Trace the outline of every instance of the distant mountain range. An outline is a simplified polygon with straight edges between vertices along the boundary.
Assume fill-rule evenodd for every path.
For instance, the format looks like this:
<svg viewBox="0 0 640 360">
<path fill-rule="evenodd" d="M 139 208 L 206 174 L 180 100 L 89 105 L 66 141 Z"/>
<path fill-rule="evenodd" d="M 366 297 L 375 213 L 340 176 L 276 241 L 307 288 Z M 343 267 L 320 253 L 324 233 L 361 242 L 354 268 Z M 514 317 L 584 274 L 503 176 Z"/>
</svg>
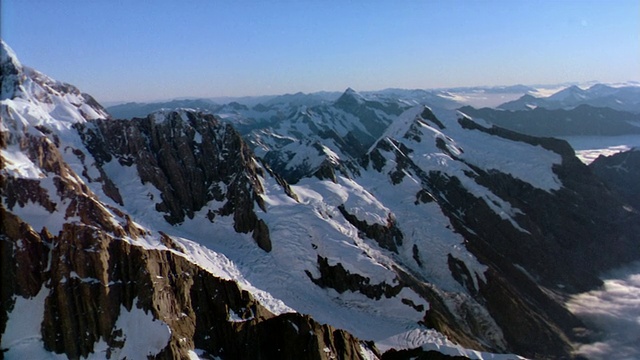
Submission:
<svg viewBox="0 0 640 360">
<path fill-rule="evenodd" d="M 222 114 L 229 111 L 229 104 L 236 107 L 243 106 L 245 111 L 252 110 L 256 112 L 261 112 L 278 108 L 282 110 L 304 106 L 310 107 L 334 102 L 343 94 L 339 92 L 325 92 L 308 94 L 301 93 L 289 94 L 269 97 L 241 98 L 229 98 L 227 102 L 222 103 L 209 99 L 172 100 L 164 102 L 142 103 L 126 103 L 108 107 L 107 111 L 115 118 L 124 119 L 130 119 L 134 117 L 143 117 L 152 112 L 164 109 L 190 108 L 215 114 Z M 360 94 L 370 100 L 393 101 L 401 101 L 409 105 L 429 103 L 433 106 L 451 109 L 458 107 L 462 104 L 452 98 L 451 94 L 439 91 L 389 89 L 376 92 L 364 92 Z"/>
<path fill-rule="evenodd" d="M 622 111 L 640 112 L 640 84 L 630 83 L 613 86 L 597 83 L 584 90 L 576 85 L 567 85 L 556 93 L 546 97 L 533 96 L 545 88 L 558 88 L 558 85 L 525 86 L 525 85 L 483 87 L 462 87 L 430 90 L 414 89 L 388 89 L 377 91 L 365 91 L 359 93 L 370 99 L 398 100 L 413 104 L 426 104 L 432 107 L 451 109 L 469 105 L 484 107 L 495 107 L 506 110 L 530 110 L 537 107 L 552 109 L 568 109 L 583 105 L 598 107 L 607 107 Z M 317 92 L 308 94 L 301 93 L 267 96 L 243 97 L 227 97 L 191 99 L 179 99 L 164 101 L 138 103 L 134 102 L 122 103 L 107 107 L 108 112 L 115 118 L 127 119 L 145 116 L 151 112 L 163 109 L 192 108 L 215 113 L 223 104 L 234 103 L 242 104 L 250 108 L 257 106 L 269 106 L 277 104 L 305 105 L 309 106 L 333 102 L 341 96 L 341 92 Z M 490 105 L 500 99 L 499 94 L 518 99 Z"/>
<path fill-rule="evenodd" d="M 401 108 L 422 104 L 439 109 L 459 109 L 468 115 L 484 119 L 498 126 L 536 136 L 613 135 L 636 134 L 640 128 L 640 86 L 610 86 L 602 84 L 595 84 L 584 90 L 576 86 L 569 86 L 548 97 L 535 97 L 528 93 L 535 93 L 536 88 L 524 86 L 455 88 L 444 90 L 417 90 L 395 89 L 359 93 L 362 98 L 372 102 L 395 103 Z M 217 115 L 233 123 L 241 133 L 246 134 L 255 129 L 270 127 L 292 116 L 302 107 L 311 108 L 319 106 L 329 107 L 344 94 L 325 92 L 312 94 L 299 93 L 268 97 L 244 98 L 222 104 L 206 99 L 181 100 L 153 103 L 129 103 L 113 106 L 106 109 L 114 118 L 124 118 L 143 117 L 152 112 L 164 109 L 190 108 Z M 519 99 L 503 103 L 495 109 L 487 108 L 478 109 L 470 107 L 464 103 L 481 103 L 485 99 L 505 94 L 512 94 L 525 93 Z"/>
<path fill-rule="evenodd" d="M 640 86 L 635 86 L 613 87 L 602 84 L 596 84 L 586 89 L 582 89 L 575 85 L 566 88 L 548 97 L 535 97 L 529 94 L 523 95 L 520 99 L 504 103 L 498 107 L 499 109 L 510 110 L 530 110 L 540 107 L 548 109 L 569 109 L 577 107 L 581 105 L 589 105 L 595 107 L 607 107 L 616 110 L 640 113 Z"/>
</svg>

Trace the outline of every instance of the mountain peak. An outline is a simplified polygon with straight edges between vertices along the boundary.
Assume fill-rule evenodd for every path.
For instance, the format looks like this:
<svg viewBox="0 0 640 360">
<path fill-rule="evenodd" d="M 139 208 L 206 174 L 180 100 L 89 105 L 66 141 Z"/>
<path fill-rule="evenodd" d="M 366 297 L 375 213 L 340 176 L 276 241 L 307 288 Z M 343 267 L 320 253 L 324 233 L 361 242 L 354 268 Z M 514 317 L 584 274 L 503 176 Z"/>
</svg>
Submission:
<svg viewBox="0 0 640 360">
<path fill-rule="evenodd" d="M 188 121 L 188 114 L 186 113 L 193 112 L 197 110 L 187 108 L 183 108 L 173 109 L 164 108 L 153 112 L 149 115 L 152 120 L 157 124 L 163 123 L 171 119 L 175 118 L 179 118 L 183 121 Z"/>
<path fill-rule="evenodd" d="M 19 66 L 20 66 L 20 64 L 15 53 L 8 45 L 4 40 L 0 39 L 0 63 L 4 64 L 6 62 L 11 62 Z"/>
<path fill-rule="evenodd" d="M 547 99 L 557 101 L 564 101 L 569 99 L 584 98 L 586 91 L 582 89 L 576 85 L 571 86 L 566 88 L 552 95 Z"/>
<path fill-rule="evenodd" d="M 594 84 L 594 85 L 587 89 L 586 92 L 591 96 L 601 96 L 601 97 L 615 94 L 618 90 L 616 88 L 603 84 Z"/>
<path fill-rule="evenodd" d="M 12 112 L 16 114 L 24 114 L 24 108 L 39 108 L 37 115 L 19 116 L 3 118 L 4 129 L 8 129 L 10 144 L 22 137 L 25 132 L 32 131 L 38 136 L 42 135 L 42 131 L 46 133 L 56 132 L 57 133 L 69 128 L 74 124 L 84 122 L 88 120 L 109 117 L 105 110 L 95 99 L 88 95 L 80 92 L 75 86 L 55 80 L 35 70 L 21 64 L 14 52 L 3 40 L 1 43 L 0 68 L 2 74 L 0 92 L 0 100 L 3 100 L 3 114 L 8 114 Z M 33 130 L 41 126 L 46 130 Z"/>
<path fill-rule="evenodd" d="M 336 101 L 336 105 L 355 105 L 364 103 L 365 100 L 362 95 L 350 87 L 345 90 L 345 92 Z"/>
<path fill-rule="evenodd" d="M 22 66 L 13 50 L 2 40 L 0 38 L 0 72 L 2 75 L 2 79 L 0 85 L 0 100 L 8 99 L 14 96 L 15 89 L 19 83 L 18 75 L 22 72 Z"/>
<path fill-rule="evenodd" d="M 7 61 L 10 61 L 19 64 L 18 59 L 15 52 L 7 44 L 4 40 L 0 39 L 0 61 L 3 63 Z"/>
</svg>

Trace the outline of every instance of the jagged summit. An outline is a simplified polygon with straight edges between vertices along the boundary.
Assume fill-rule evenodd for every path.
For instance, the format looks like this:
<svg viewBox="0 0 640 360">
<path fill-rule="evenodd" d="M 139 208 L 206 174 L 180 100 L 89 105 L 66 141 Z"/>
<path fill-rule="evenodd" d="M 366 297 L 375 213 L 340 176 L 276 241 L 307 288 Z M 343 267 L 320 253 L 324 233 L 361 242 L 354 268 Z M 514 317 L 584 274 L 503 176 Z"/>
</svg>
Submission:
<svg viewBox="0 0 640 360">
<path fill-rule="evenodd" d="M 365 100 L 363 96 L 359 93 L 350 87 L 344 91 L 344 93 L 336 100 L 335 104 L 338 106 L 350 106 L 358 104 L 362 104 Z"/>
<path fill-rule="evenodd" d="M 0 85 L 0 100 L 11 99 L 14 95 L 14 93 L 21 80 L 20 75 L 22 71 L 22 65 L 21 65 L 12 49 L 0 38 L 0 72 L 2 75 L 2 79 Z"/>
<path fill-rule="evenodd" d="M 349 87 L 344 91 L 344 94 L 348 94 L 353 96 L 354 95 L 358 94 L 353 88 Z"/>
<path fill-rule="evenodd" d="M 194 116 L 196 114 L 203 115 L 199 110 L 191 108 L 162 108 L 154 111 L 148 115 L 156 124 L 160 124 L 166 121 L 169 121 L 173 119 L 179 119 L 188 123 L 190 115 Z"/>
<path fill-rule="evenodd" d="M 22 65 L 8 46 L 2 41 L 2 96 L 0 113 L 3 119 L 0 131 L 5 132 L 9 142 L 14 143 L 26 133 L 36 136 L 47 135 L 53 133 L 60 135 L 75 124 L 94 119 L 109 118 L 108 113 L 94 98 L 87 94 L 81 92 L 74 86 L 53 79 L 33 69 Z"/>
</svg>

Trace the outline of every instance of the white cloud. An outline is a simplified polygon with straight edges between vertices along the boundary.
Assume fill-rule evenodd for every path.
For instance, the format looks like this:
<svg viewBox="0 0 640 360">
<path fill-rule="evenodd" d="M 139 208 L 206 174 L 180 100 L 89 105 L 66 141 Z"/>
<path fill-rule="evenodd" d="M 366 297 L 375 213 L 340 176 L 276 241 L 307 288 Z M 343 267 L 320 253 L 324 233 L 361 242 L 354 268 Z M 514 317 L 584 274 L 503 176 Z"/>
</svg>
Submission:
<svg viewBox="0 0 640 360">
<path fill-rule="evenodd" d="M 577 315 L 587 324 L 600 330 L 594 343 L 580 345 L 577 352 L 593 360 L 604 359 L 640 359 L 640 261 L 607 274 L 604 278 L 605 283 L 603 288 L 574 296 L 567 304 L 570 310 Z"/>
</svg>

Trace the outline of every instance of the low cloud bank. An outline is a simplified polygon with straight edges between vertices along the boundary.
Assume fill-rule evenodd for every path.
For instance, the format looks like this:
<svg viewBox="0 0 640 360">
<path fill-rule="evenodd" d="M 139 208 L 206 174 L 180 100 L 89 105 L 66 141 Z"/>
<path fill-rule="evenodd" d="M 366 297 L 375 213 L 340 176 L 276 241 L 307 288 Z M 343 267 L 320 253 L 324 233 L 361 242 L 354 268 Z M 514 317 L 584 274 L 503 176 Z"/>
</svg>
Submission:
<svg viewBox="0 0 640 360">
<path fill-rule="evenodd" d="M 574 296 L 567 304 L 570 310 L 584 321 L 587 325 L 591 325 L 602 331 L 594 337 L 596 341 L 590 344 L 584 344 L 579 347 L 577 352 L 592 360 L 607 359 L 640 359 L 640 262 L 606 273 L 603 277 L 605 284 L 603 288 Z"/>
</svg>

